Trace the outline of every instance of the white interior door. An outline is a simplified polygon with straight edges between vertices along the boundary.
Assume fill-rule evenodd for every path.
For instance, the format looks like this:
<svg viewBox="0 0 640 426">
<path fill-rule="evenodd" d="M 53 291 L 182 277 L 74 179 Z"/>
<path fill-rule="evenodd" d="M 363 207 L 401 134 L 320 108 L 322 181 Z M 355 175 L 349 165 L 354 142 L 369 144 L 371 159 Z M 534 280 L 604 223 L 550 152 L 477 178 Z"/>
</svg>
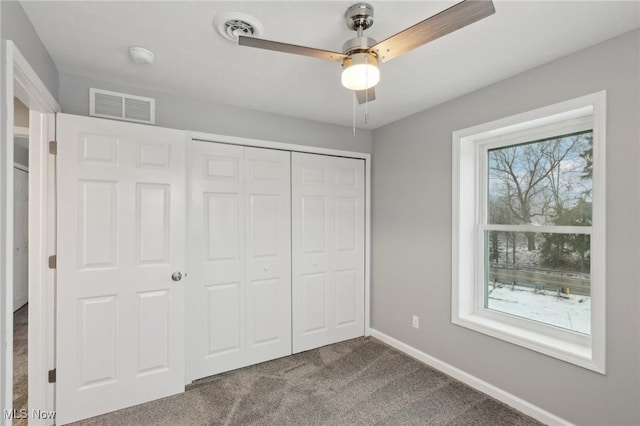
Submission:
<svg viewBox="0 0 640 426">
<path fill-rule="evenodd" d="M 293 353 L 364 335 L 364 258 L 365 252 L 364 229 L 365 207 L 364 160 L 298 153 L 292 153 L 292 214 L 293 304 Z"/>
<path fill-rule="evenodd" d="M 14 312 L 27 303 L 28 299 L 28 172 L 14 168 L 14 279 L 14 302 L 13 306 Z"/>
<path fill-rule="evenodd" d="M 184 272 L 185 254 L 185 133 L 180 131 L 100 119 L 59 114 L 57 118 L 58 155 L 57 159 L 58 229 L 57 268 L 57 380 L 56 397 L 57 423 L 63 424 L 184 391 L 184 281 L 173 281 L 173 272 Z"/>
<path fill-rule="evenodd" d="M 206 142 L 194 141 L 192 145 L 190 274 L 188 332 L 189 378 L 193 380 L 244 366 L 291 354 L 290 202 L 290 153 L 286 152 Z"/>
</svg>

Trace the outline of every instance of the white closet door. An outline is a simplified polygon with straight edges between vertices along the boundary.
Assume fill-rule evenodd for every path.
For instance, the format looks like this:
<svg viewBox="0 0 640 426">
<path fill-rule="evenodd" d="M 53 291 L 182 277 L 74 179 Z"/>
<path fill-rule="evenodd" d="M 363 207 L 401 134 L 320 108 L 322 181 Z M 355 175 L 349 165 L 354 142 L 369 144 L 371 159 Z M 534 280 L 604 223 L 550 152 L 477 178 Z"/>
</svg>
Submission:
<svg viewBox="0 0 640 426">
<path fill-rule="evenodd" d="M 291 354 L 291 255 L 290 152 L 255 148 L 245 148 L 246 178 L 245 196 L 246 204 L 246 300 L 246 337 L 247 347 L 246 364 L 250 365 Z"/>
<path fill-rule="evenodd" d="M 63 424 L 182 392 L 184 388 L 184 281 L 173 281 L 173 272 L 184 272 L 185 252 L 185 132 L 122 122 L 59 114 L 57 119 L 58 141 L 57 171 L 58 217 L 57 320 L 57 374 L 56 395 L 57 423 Z"/>
<path fill-rule="evenodd" d="M 20 169 L 14 168 L 14 306 L 14 312 L 27 303 L 28 299 L 28 173 Z"/>
<path fill-rule="evenodd" d="M 243 366 L 245 349 L 245 239 L 244 216 L 245 207 L 244 186 L 244 147 L 195 141 L 192 145 L 191 178 L 191 192 L 190 285 L 188 289 L 188 356 L 190 360 L 188 367 L 189 376 L 192 380 Z"/>
<path fill-rule="evenodd" d="M 248 365 L 291 354 L 290 199 L 290 152 L 195 141 L 192 145 L 191 258 L 191 284 L 189 288 L 188 351 L 190 357 L 189 378 L 193 380 Z"/>
<path fill-rule="evenodd" d="M 292 204 L 293 316 L 293 353 L 364 335 L 364 222 L 365 212 L 364 161 L 360 160 L 311 154 L 292 153 Z"/>
</svg>

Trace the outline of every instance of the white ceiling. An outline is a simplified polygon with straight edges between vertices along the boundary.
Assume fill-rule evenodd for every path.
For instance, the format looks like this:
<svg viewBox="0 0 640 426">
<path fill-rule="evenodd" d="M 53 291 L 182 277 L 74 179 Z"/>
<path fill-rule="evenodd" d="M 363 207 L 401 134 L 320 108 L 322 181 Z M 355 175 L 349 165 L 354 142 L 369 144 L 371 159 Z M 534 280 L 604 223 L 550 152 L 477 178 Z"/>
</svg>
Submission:
<svg viewBox="0 0 640 426">
<path fill-rule="evenodd" d="M 249 13 L 264 24 L 263 38 L 337 51 L 355 34 L 346 28 L 343 16 L 346 8 L 355 1 L 163 1 L 157 2 L 21 1 L 24 9 L 60 72 L 209 100 L 213 102 L 308 119 L 352 126 L 353 95 L 340 85 L 340 64 L 311 58 L 238 46 L 221 37 L 213 27 L 212 20 L 220 13 L 234 11 Z M 357 127 L 375 128 L 592 45 L 640 27 L 640 1 L 510 1 L 494 0 L 496 11 L 494 15 L 381 65 L 381 82 L 376 88 L 377 100 L 369 104 L 369 125 L 363 122 L 364 106 L 357 106 Z M 375 7 L 375 25 L 364 34 L 379 41 L 454 4 L 455 1 L 369 1 Z M 155 64 L 145 65 L 132 63 L 128 57 L 128 46 L 143 46 L 155 52 Z"/>
</svg>

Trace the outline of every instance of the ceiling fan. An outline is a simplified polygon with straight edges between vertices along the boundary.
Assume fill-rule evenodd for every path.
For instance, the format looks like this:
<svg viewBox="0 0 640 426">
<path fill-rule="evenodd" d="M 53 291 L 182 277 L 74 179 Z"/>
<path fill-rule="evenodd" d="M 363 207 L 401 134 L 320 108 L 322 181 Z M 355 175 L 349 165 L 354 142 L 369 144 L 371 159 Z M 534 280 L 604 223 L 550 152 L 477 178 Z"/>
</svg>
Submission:
<svg viewBox="0 0 640 426">
<path fill-rule="evenodd" d="M 354 90 L 359 104 L 375 100 L 374 86 L 380 81 L 379 62 L 383 63 L 427 43 L 464 27 L 493 14 L 495 10 L 492 0 L 465 0 L 445 10 L 422 21 L 378 43 L 371 38 L 363 36 L 363 32 L 372 26 L 374 21 L 374 11 L 372 6 L 366 3 L 357 3 L 350 6 L 345 13 L 346 26 L 350 29 L 357 32 L 357 36 L 345 42 L 341 53 L 257 38 L 240 34 L 237 41 L 240 45 L 313 57 L 326 60 L 341 62 L 343 70 L 342 75 L 342 83 L 346 88 Z"/>
</svg>

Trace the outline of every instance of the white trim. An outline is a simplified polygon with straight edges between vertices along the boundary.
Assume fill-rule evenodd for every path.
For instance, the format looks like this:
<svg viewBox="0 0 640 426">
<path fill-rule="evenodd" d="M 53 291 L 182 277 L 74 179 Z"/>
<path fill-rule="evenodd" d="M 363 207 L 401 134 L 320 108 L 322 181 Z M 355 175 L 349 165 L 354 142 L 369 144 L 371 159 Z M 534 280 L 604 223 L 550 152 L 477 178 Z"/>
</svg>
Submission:
<svg viewBox="0 0 640 426">
<path fill-rule="evenodd" d="M 588 107 L 572 111 L 570 117 L 566 118 L 567 114 L 556 114 L 554 118 L 561 118 L 562 122 L 546 122 L 540 127 L 527 128 L 514 133 L 502 134 L 483 140 L 483 145 L 490 149 L 506 145 L 513 145 L 546 139 L 569 134 L 584 132 L 593 128 L 593 115 L 573 117 L 574 114 L 592 114 L 594 108 Z M 536 119 L 531 122 L 537 122 Z"/>
<path fill-rule="evenodd" d="M 526 232 L 543 233 L 572 234 L 592 234 L 593 229 L 592 226 L 555 226 L 533 225 L 510 225 L 488 224 L 480 225 L 482 231 L 492 231 L 515 232 L 522 233 Z"/>
<path fill-rule="evenodd" d="M 571 426 L 572 423 L 533 404 L 466 372 L 400 341 L 377 330 L 371 328 L 371 336 L 420 361 L 466 384 L 471 387 L 492 397 L 529 416 L 545 424 L 552 425 L 562 425 Z"/>
<path fill-rule="evenodd" d="M 194 140 L 222 143 L 262 148 L 277 149 L 295 152 L 320 154 L 343 157 L 356 158 L 364 159 L 369 161 L 372 154 L 366 153 L 349 151 L 324 148 L 319 147 L 286 143 L 256 139 L 223 135 L 191 131 L 187 134 Z"/>
<path fill-rule="evenodd" d="M 551 123 L 563 121 L 589 114 L 594 111 L 589 107 L 598 101 L 606 99 L 606 91 L 602 91 L 583 96 L 559 103 L 514 115 L 453 132 L 453 134 L 457 139 L 467 138 L 471 141 L 475 141 L 488 139 L 529 129 Z M 533 117 L 543 117 L 541 118 L 531 118 Z M 594 124 L 596 120 L 594 116 Z"/>
<path fill-rule="evenodd" d="M 605 183 L 606 91 L 596 93 L 458 131 L 452 134 L 452 323 L 516 344 L 603 374 L 606 370 L 605 354 L 606 344 L 606 317 L 605 313 L 606 263 L 605 214 L 606 206 Z M 591 332 L 589 336 L 486 309 L 480 302 L 484 279 L 483 272 L 483 231 L 488 229 L 525 232 L 549 232 L 591 234 Z M 486 165 L 483 154 L 488 148 L 510 143 L 532 135 L 550 136 L 555 122 L 560 126 L 560 134 L 569 129 L 578 130 L 591 123 L 593 128 L 594 168 L 592 197 L 593 201 L 592 227 L 551 227 L 527 225 L 486 225 L 485 200 Z"/>
<path fill-rule="evenodd" d="M 37 74 L 12 41 L 7 40 L 7 54 L 11 50 L 13 59 L 13 77 L 15 85 L 15 91 L 14 96 L 22 100 L 29 109 L 36 110 L 42 112 L 48 112 L 52 113 L 61 111 L 60 106 L 48 90 Z"/>
<path fill-rule="evenodd" d="M 0 384 L 0 403 L 3 410 L 13 407 L 13 244 L 13 193 L 14 187 L 13 178 L 14 144 L 3 141 L 13 141 L 13 124 L 14 118 L 13 107 L 13 51 L 9 42 L 4 42 L 3 46 L 5 55 L 2 59 L 3 68 L 0 73 L 4 75 L 4 79 L 1 83 L 2 101 L 0 108 L 2 112 L 2 133 L 0 147 L 0 180 L 1 184 L 0 191 L 0 300 L 3 314 L 0 319 L 1 323 L 0 329 L 1 337 L 0 362 L 2 370 L 2 380 Z M 0 425 L 10 425 L 12 421 L 2 416 L 0 420 Z"/>
<path fill-rule="evenodd" d="M 29 153 L 30 164 L 29 195 L 29 310 L 28 399 L 29 409 L 54 410 L 54 386 L 47 382 L 47 371 L 54 366 L 54 339 L 53 326 L 55 322 L 54 309 L 55 273 L 48 269 L 47 257 L 55 248 L 55 239 L 53 200 L 55 186 L 51 157 L 48 153 L 48 141 L 54 139 L 55 119 L 53 113 L 60 111 L 60 107 L 32 68 L 11 40 L 4 42 L 4 92 L 7 111 L 4 124 L 6 140 L 14 140 L 14 127 L 13 98 L 17 97 L 29 108 L 31 125 L 29 131 L 30 146 Z M 12 309 L 7 309 L 6 294 L 12 292 L 13 285 L 6 285 L 1 303 L 9 314 L 2 318 L 6 352 L 11 355 L 3 361 L 3 376 L 6 380 L 2 402 L 5 408 L 12 407 L 12 378 L 13 324 Z M 3 183 L 3 193 L 8 187 L 12 190 L 7 198 L 9 206 L 5 206 L 11 213 L 3 218 L 3 224 L 11 232 L 6 237 L 11 239 L 12 246 L 13 178 L 12 172 Z M 11 269 L 5 268 L 6 282 L 12 282 L 12 260 Z M 40 421 L 31 418 L 29 424 L 52 424 L 54 420 Z M 10 160 L 13 164 L 13 144 L 4 144 L 11 153 Z M 3 417 L 0 424 L 11 424 Z M 3 252 L 3 261 L 8 260 L 7 253 Z"/>
<path fill-rule="evenodd" d="M 192 150 L 193 140 L 189 134 L 189 132 L 185 132 L 185 155 L 184 159 L 185 163 L 185 195 L 184 199 L 185 209 L 185 231 L 186 235 L 184 247 L 185 255 L 185 269 L 184 278 L 185 282 L 183 285 L 187 286 L 184 293 L 185 307 L 186 309 L 190 301 L 190 281 L 189 274 L 191 274 L 192 268 L 194 261 L 191 255 L 191 212 L 192 190 Z M 194 365 L 193 361 L 195 358 L 190 346 L 191 341 L 189 327 L 189 316 L 188 309 L 185 310 L 184 325 L 185 329 L 184 334 L 184 383 L 185 387 L 191 384 L 195 379 L 192 373 Z"/>
<path fill-rule="evenodd" d="M 56 218 L 55 157 L 49 154 L 48 141 L 55 138 L 55 114 L 32 111 L 30 113 L 30 139 L 29 162 L 30 167 L 29 194 L 29 321 L 28 397 L 29 409 L 55 410 L 54 392 L 55 386 L 47 382 L 48 370 L 55 368 L 55 300 L 56 278 L 55 270 L 49 269 L 46 263 L 48 256 L 56 253 L 56 241 L 55 228 Z M 52 423 L 31 419 L 29 425 Z"/>
<path fill-rule="evenodd" d="M 364 307 L 365 321 L 365 336 L 371 335 L 370 318 L 371 286 L 371 211 L 371 196 L 372 192 L 371 183 L 371 162 L 368 156 L 365 160 L 365 303 Z"/>
</svg>

